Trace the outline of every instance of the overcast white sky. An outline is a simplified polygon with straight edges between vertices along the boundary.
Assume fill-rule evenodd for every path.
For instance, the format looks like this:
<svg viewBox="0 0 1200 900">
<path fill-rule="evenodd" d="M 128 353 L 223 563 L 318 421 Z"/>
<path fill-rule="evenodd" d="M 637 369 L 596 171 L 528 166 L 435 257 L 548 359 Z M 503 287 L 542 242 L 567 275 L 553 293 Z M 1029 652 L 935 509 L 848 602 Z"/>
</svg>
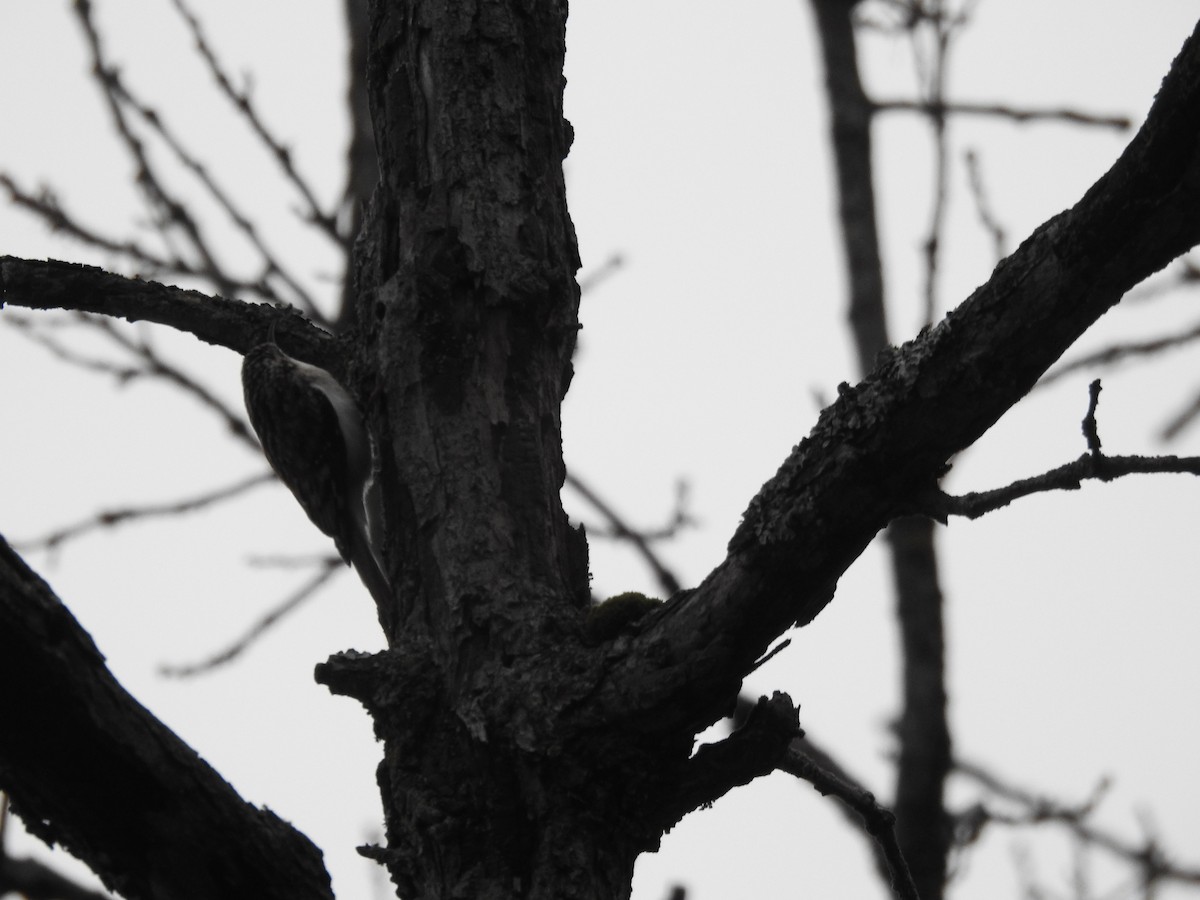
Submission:
<svg viewBox="0 0 1200 900">
<path fill-rule="evenodd" d="M 578 136 L 566 168 L 585 274 L 619 251 L 627 265 L 584 299 L 582 345 L 565 413 L 567 463 L 638 523 L 653 526 L 670 510 L 676 478 L 688 478 L 699 527 L 663 552 L 690 585 L 716 565 L 746 503 L 816 420 L 818 396 L 856 378 L 844 321 L 844 291 L 818 62 L 808 6 L 796 0 L 735 4 L 698 0 L 576 0 L 569 29 L 567 111 Z M 1100 819 L 1132 838 L 1145 811 L 1181 858 L 1200 861 L 1198 685 L 1195 539 L 1200 484 L 1172 475 L 1035 498 L 974 523 L 955 522 L 939 533 L 949 611 L 952 714 L 957 750 L 1028 786 L 1080 800 L 1105 773 L 1117 779 Z M 340 897 L 370 897 L 377 876 L 352 846 L 378 837 L 374 769 L 378 756 L 365 713 L 311 683 L 312 665 L 338 650 L 381 647 L 368 598 L 349 577 L 302 609 L 240 662 L 204 679 L 179 683 L 156 677 L 159 662 L 190 662 L 223 645 L 304 578 L 245 567 L 246 554 L 326 548 L 285 491 L 268 487 L 231 506 L 187 520 L 145 523 L 28 557 L 92 633 L 120 679 L 251 799 L 292 820 L 324 849 Z M 0 327 L 5 457 L 0 473 L 0 533 L 17 542 L 115 505 L 172 500 L 261 470 L 261 461 L 225 437 L 218 421 L 161 384 L 125 385 L 67 367 Z M 985 0 L 952 60 L 951 97 L 1127 114 L 1139 122 L 1198 13 L 1195 1 Z M 86 79 L 86 51 L 66 2 L 0 5 L 0 167 L 26 185 L 53 184 L 65 205 L 96 226 L 131 233 L 144 218 L 98 96 Z M 689 884 L 692 899 L 883 896 L 859 840 L 812 790 L 776 776 L 687 818 L 639 868 L 634 897 L 659 900 L 671 880 Z M 897 670 L 891 592 L 875 547 L 844 578 L 833 604 L 748 684 L 752 691 L 788 690 L 802 705 L 802 723 L 885 799 L 891 792 L 887 723 L 895 712 Z M 99 1 L 98 15 L 127 79 L 185 135 L 235 193 L 253 198 L 274 246 L 317 288 L 332 293 L 335 258 L 295 223 L 296 200 L 217 100 L 169 3 Z M 252 74 L 258 105 L 327 202 L 338 196 L 345 133 L 340 2 L 295 7 L 266 0 L 208 0 L 203 21 L 233 71 Z M 963 150 L 975 147 L 1011 248 L 1038 224 L 1071 204 L 1114 160 L 1128 138 L 1104 130 L 977 121 L 953 122 L 952 202 L 940 294 L 946 309 L 987 278 L 995 261 L 964 189 Z M 920 324 L 920 242 L 927 224 L 932 166 L 928 137 L 913 116 L 890 114 L 875 129 L 875 151 L 893 340 L 907 339 Z M 1079 430 L 1089 373 L 1034 394 L 958 462 L 947 484 L 958 492 L 992 487 L 1075 458 L 1084 448 Z M 1200 386 L 1192 350 L 1106 374 L 1099 419 L 1108 451 L 1197 453 L 1197 432 L 1163 448 L 1154 433 Z M 1062 843 L 992 831 L 968 859 L 954 895 L 979 900 L 1016 897 L 1015 844 L 1031 846 L 1043 880 L 1064 887 L 1071 859 Z M 1089 348 L 1191 322 L 1192 295 L 1117 308 L 1085 341 Z M 0 207 L 0 254 L 112 262 L 50 238 L 25 214 Z M 240 403 L 235 354 L 146 328 L 232 403 Z M 910 96 L 914 79 L 907 44 L 874 39 L 866 46 L 865 79 L 876 97 Z M 600 595 L 654 586 L 629 553 L 592 540 L 594 587 Z M 215 218 L 210 229 L 234 250 L 238 240 Z"/>
</svg>

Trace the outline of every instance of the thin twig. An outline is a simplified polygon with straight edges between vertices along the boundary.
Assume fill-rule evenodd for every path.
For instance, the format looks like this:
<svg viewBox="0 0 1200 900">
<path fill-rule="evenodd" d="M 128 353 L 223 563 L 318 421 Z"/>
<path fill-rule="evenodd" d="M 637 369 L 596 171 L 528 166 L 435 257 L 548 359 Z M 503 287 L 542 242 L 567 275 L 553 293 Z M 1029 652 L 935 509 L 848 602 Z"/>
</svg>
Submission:
<svg viewBox="0 0 1200 900">
<path fill-rule="evenodd" d="M 14 312 L 7 312 L 4 321 L 19 334 L 31 342 L 41 347 L 61 361 L 77 368 L 111 376 L 120 384 L 126 383 L 143 373 L 137 367 L 83 354 L 49 335 L 49 331 L 64 320 L 45 317 L 27 317 Z M 72 316 L 68 318 L 74 325 L 86 320 L 82 316 Z"/>
<path fill-rule="evenodd" d="M 164 663 L 159 666 L 159 673 L 166 677 L 181 678 L 190 677 L 210 671 L 235 659 L 266 633 L 275 624 L 312 596 L 343 567 L 342 560 L 335 556 L 325 558 L 323 569 L 299 589 L 249 627 L 244 634 L 224 649 L 199 662 L 179 665 Z"/>
<path fill-rule="evenodd" d="M 908 100 L 894 99 L 874 102 L 874 108 L 879 112 L 910 111 L 936 118 L 957 115 L 975 115 L 1005 118 L 1021 123 L 1052 121 L 1108 128 L 1125 131 L 1133 125 L 1127 116 L 1090 113 L 1063 107 L 1038 109 L 1034 108 L 1018 108 L 999 103 L 945 102 L 935 103 L 925 100 Z"/>
<path fill-rule="evenodd" d="M 142 373 L 148 376 L 162 378 L 180 388 L 218 416 L 232 435 L 248 447 L 257 450 L 259 446 L 246 421 L 241 415 L 191 376 L 159 355 L 145 338 L 135 341 L 119 330 L 111 318 L 100 316 L 89 316 L 88 320 L 113 341 L 143 361 L 145 368 Z"/>
<path fill-rule="evenodd" d="M 1088 480 L 1110 481 L 1130 474 L 1159 474 L 1168 473 L 1200 475 L 1200 457 L 1154 456 L 1101 456 L 1088 452 L 1071 462 L 1033 477 L 1022 479 L 997 489 L 954 496 L 939 492 L 921 506 L 920 512 L 942 522 L 952 515 L 974 519 L 1008 505 L 1016 500 L 1033 494 L 1059 490 L 1078 490 Z"/>
<path fill-rule="evenodd" d="M 247 478 L 226 486 L 188 498 L 157 504 L 115 508 L 103 510 L 80 522 L 56 530 L 44 536 L 20 542 L 14 542 L 13 546 L 21 550 L 55 550 L 64 543 L 97 530 L 116 527 L 126 523 L 148 519 L 181 516 L 207 507 L 239 495 L 258 486 L 275 480 L 274 474 L 269 472 Z"/>
<path fill-rule="evenodd" d="M 1164 442 L 1173 440 L 1194 421 L 1200 416 L 1200 395 L 1197 395 L 1187 406 L 1168 421 L 1160 431 L 1159 436 Z"/>
<path fill-rule="evenodd" d="M 1078 490 L 1085 480 L 1109 481 L 1130 474 L 1151 474 L 1172 473 L 1200 475 L 1200 457 L 1154 456 L 1108 456 L 1103 454 L 1096 416 L 1101 384 L 1097 378 L 1089 386 L 1089 404 L 1081 428 L 1089 450 L 1076 460 L 1036 476 L 1019 480 L 1003 487 L 989 491 L 953 496 L 938 491 L 920 511 L 944 523 L 949 515 L 958 515 L 973 519 L 1007 505 L 1015 500 L 1032 494 L 1057 490 Z"/>
<path fill-rule="evenodd" d="M 660 534 L 654 535 L 633 528 L 608 504 L 594 491 L 576 476 L 567 474 L 566 482 L 600 513 L 608 522 L 613 536 L 619 539 L 628 541 L 641 556 L 653 572 L 666 596 L 670 596 L 678 592 L 681 587 L 679 580 L 667 567 L 650 546 L 651 537 L 671 536 L 681 527 L 692 522 L 682 505 L 677 504 L 672 524 Z M 679 498 L 687 497 L 682 481 L 679 487 Z"/>
<path fill-rule="evenodd" d="M 940 0 L 933 0 L 925 18 L 932 26 L 934 47 L 928 70 L 920 79 L 931 113 L 929 117 L 934 143 L 934 188 L 928 235 L 924 243 L 925 257 L 924 324 L 933 324 L 937 309 L 937 276 L 939 267 L 941 243 L 948 201 L 949 153 L 945 107 L 945 94 L 949 54 L 956 31 L 967 23 L 966 13 L 953 17 L 949 16 Z M 915 26 L 912 30 L 916 66 L 920 77 L 924 70 L 924 58 L 918 47 L 918 33 Z"/>
<path fill-rule="evenodd" d="M 123 256 L 144 267 L 147 275 L 160 275 L 164 273 L 186 276 L 198 276 L 200 272 L 178 256 L 167 257 L 157 254 L 131 239 L 121 240 L 106 237 L 82 224 L 63 209 L 55 192 L 45 186 L 35 194 L 22 189 L 8 173 L 0 173 L 0 185 L 9 193 L 9 200 L 13 205 L 26 209 L 40 219 L 51 232 L 64 234 L 88 246 Z M 244 283 L 243 288 L 251 287 Z"/>
<path fill-rule="evenodd" d="M 888 867 L 893 895 L 904 900 L 920 900 L 907 864 L 901 852 L 895 829 L 895 815 L 877 802 L 873 794 L 857 785 L 850 784 L 819 765 L 802 751 L 798 742 L 793 742 L 780 769 L 808 782 L 823 795 L 832 795 L 858 814 L 867 832 L 874 838 Z"/>
<path fill-rule="evenodd" d="M 1163 351 L 1186 346 L 1200 339 L 1200 322 L 1177 334 L 1167 335 L 1140 341 L 1132 341 L 1115 344 L 1069 362 L 1048 373 L 1039 381 L 1038 386 L 1043 387 L 1054 382 L 1071 373 L 1090 368 L 1115 365 L 1125 359 L 1156 355 Z"/>
<path fill-rule="evenodd" d="M 1096 416 L 1096 412 L 1101 388 L 1101 382 L 1099 378 L 1091 382 L 1089 386 L 1089 405 L 1082 423 L 1081 429 L 1086 440 L 1089 452 L 1097 458 L 1101 457 L 1101 443 Z"/>
<path fill-rule="evenodd" d="M 165 239 L 169 240 L 167 226 L 173 224 L 183 233 L 191 247 L 203 261 L 198 270 L 215 285 L 220 294 L 232 295 L 233 279 L 229 278 L 218 263 L 197 223 L 184 204 L 170 195 L 157 175 L 141 141 L 133 132 L 123 110 L 119 96 L 125 92 L 121 89 L 119 71 L 106 63 L 102 42 L 91 16 L 90 0 L 75 0 L 73 7 L 83 28 L 92 59 L 92 74 L 102 92 L 118 135 L 135 164 L 135 180 L 150 206 L 157 214 L 155 221 Z"/>
<path fill-rule="evenodd" d="M 977 152 L 970 148 L 965 154 L 964 158 L 968 176 L 968 184 L 975 203 L 977 214 L 983 227 L 992 237 L 994 259 L 998 264 L 1006 254 L 1006 232 L 993 212 L 983 180 L 982 169 Z"/>
<path fill-rule="evenodd" d="M 587 273 L 579 278 L 579 286 L 581 293 L 587 293 L 594 290 L 624 267 L 626 260 L 625 256 L 619 252 L 614 252 L 596 267 L 589 269 Z"/>
<path fill-rule="evenodd" d="M 337 228 L 336 217 L 324 211 L 319 203 L 311 186 L 295 169 L 290 150 L 273 136 L 254 109 L 248 92 L 236 90 L 209 44 L 196 17 L 182 0 L 173 0 L 174 6 L 185 21 L 196 43 L 196 47 L 220 89 L 243 116 L 253 131 L 276 159 L 285 175 L 302 196 L 308 208 L 307 221 L 315 225 L 346 252 L 351 245 L 354 236 L 340 234 Z"/>
<path fill-rule="evenodd" d="M 1165 879 L 1192 885 L 1200 885 L 1200 865 L 1180 865 L 1172 862 L 1157 838 L 1150 834 L 1139 844 L 1129 842 L 1091 825 L 1087 821 L 1107 790 L 1107 781 L 1102 781 L 1092 795 L 1081 804 L 1067 805 L 1006 783 L 980 766 L 961 760 L 955 760 L 955 769 L 998 797 L 1018 806 L 1024 811 L 1016 815 L 1002 814 L 989 809 L 985 810 L 987 821 L 1012 827 L 1049 823 L 1061 824 L 1089 845 L 1101 848 L 1126 862 L 1138 866 L 1144 878 Z"/>
</svg>

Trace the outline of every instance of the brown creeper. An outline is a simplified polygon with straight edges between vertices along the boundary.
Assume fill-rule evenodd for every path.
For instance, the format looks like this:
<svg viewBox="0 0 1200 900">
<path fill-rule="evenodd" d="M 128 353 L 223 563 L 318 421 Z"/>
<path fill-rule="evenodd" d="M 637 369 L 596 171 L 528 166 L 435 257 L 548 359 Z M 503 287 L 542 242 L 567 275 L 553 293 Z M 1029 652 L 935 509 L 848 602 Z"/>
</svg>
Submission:
<svg viewBox="0 0 1200 900">
<path fill-rule="evenodd" d="M 332 540 L 345 563 L 353 565 L 377 603 L 390 603 L 392 598 L 378 558 L 379 505 L 377 485 L 373 476 L 373 445 L 358 407 L 348 392 L 326 370 L 289 357 L 276 345 L 273 325 L 267 342 L 255 346 L 243 359 L 242 377 L 247 414 L 271 466 L 298 501 L 313 523 Z"/>
</svg>

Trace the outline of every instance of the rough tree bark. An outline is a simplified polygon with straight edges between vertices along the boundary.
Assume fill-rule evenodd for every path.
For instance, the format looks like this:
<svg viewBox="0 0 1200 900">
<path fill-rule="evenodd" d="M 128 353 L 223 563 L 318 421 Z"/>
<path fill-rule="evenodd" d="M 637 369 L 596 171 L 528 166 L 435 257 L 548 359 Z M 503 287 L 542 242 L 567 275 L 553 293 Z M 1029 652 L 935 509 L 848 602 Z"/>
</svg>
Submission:
<svg viewBox="0 0 1200 900">
<path fill-rule="evenodd" d="M 561 508 L 560 402 L 567 388 L 577 320 L 576 247 L 565 204 L 561 164 L 571 141 L 562 106 L 565 3 L 558 0 L 463 5 L 437 0 L 373 5 L 368 76 L 382 176 L 358 246 L 354 330 L 334 339 L 286 313 L 125 280 L 91 268 L 0 257 L 0 300 L 36 308 L 75 308 L 168 324 L 244 352 L 275 318 L 284 350 L 332 370 L 355 391 L 383 448 L 387 565 L 396 598 L 378 612 L 390 645 L 382 654 L 341 654 L 318 668 L 321 682 L 364 703 L 385 746 L 379 777 L 386 817 L 386 846 L 365 851 L 384 862 L 405 898 L 627 898 L 634 860 L 684 814 L 778 765 L 797 730 L 794 706 L 778 695 L 730 739 L 691 757 L 694 734 L 731 710 L 743 677 L 782 631 L 810 622 L 829 601 L 840 575 L 889 520 L 936 508 L 936 486 L 950 456 L 975 441 L 1086 328 L 1135 284 L 1200 241 L 1200 39 L 1193 34 L 1168 76 L 1145 126 L 1115 165 L 1076 206 L 1043 225 L 943 322 L 898 350 L 885 351 L 867 380 L 848 386 L 750 504 L 723 560 L 697 589 L 680 594 L 612 637 L 598 642 L 586 627 L 587 569 L 583 536 L 570 528 Z M 181 852 L 166 833 L 142 829 L 137 847 L 103 845 L 104 817 L 51 802 L 45 786 L 78 775 L 78 757 L 103 749 L 154 793 L 159 815 L 187 814 L 231 855 L 270 828 L 229 791 L 199 806 L 155 760 L 102 736 L 137 705 L 116 693 L 93 711 L 71 699 L 77 675 L 46 679 L 39 709 L 55 726 L 0 730 L 0 784 L 47 837 L 72 836 L 70 847 L 129 897 L 201 896 L 183 865 L 141 877 L 156 852 Z M 45 596 L 15 558 L 3 557 L 7 581 L 0 659 L 14 666 L 67 642 L 102 667 L 67 615 L 38 627 L 23 598 Z M 305 885 L 287 896 L 323 896 L 323 872 L 295 871 Z M 203 763 L 183 753 L 173 764 L 196 778 Z"/>
</svg>

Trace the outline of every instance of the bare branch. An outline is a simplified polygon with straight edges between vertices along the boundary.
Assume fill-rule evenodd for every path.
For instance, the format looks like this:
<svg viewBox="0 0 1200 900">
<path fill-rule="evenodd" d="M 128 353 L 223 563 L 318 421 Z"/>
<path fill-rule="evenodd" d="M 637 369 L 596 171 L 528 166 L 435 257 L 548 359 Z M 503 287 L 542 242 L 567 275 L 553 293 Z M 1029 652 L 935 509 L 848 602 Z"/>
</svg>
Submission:
<svg viewBox="0 0 1200 900">
<path fill-rule="evenodd" d="M 272 252 L 249 217 L 217 182 L 206 166 L 184 147 L 183 143 L 168 127 L 164 119 L 153 109 L 135 97 L 114 68 L 105 68 L 98 34 L 86 13 L 82 13 L 96 65 L 95 71 L 115 116 L 119 118 L 119 129 L 131 150 L 135 149 L 139 166 L 145 173 L 146 187 L 157 201 L 166 201 L 166 190 L 151 168 L 149 160 L 125 123 L 122 105 L 130 107 L 153 132 L 158 135 L 183 167 L 194 175 L 210 196 L 257 251 L 266 269 L 256 283 L 265 289 L 268 299 L 282 300 L 269 286 L 272 275 L 279 278 L 291 293 L 291 299 L 316 321 L 324 323 L 325 319 L 319 311 L 311 294 L 287 270 Z M 201 238 L 198 225 L 185 213 L 184 229 L 202 255 L 211 265 L 205 272 L 210 278 L 217 259 Z M 193 18 L 177 3 L 193 32 L 199 50 L 211 67 L 216 63 Z M 300 183 L 283 148 L 272 144 L 260 126 L 257 130 L 295 183 Z M 219 286 L 232 284 L 233 280 L 222 269 Z M 181 203 L 172 205 L 172 218 L 176 218 L 176 208 L 182 209 Z M 304 187 L 302 191 L 315 204 L 315 200 Z M 248 100 L 243 99 L 242 106 L 248 111 Z M 251 121 L 257 122 L 251 111 Z"/>
<path fill-rule="evenodd" d="M 1200 416 L 1200 395 L 1197 395 L 1187 406 L 1168 421 L 1160 431 L 1160 438 L 1164 441 L 1169 441 L 1174 439 L 1193 422 Z"/>
<path fill-rule="evenodd" d="M 973 519 L 1007 505 L 1015 500 L 1032 494 L 1057 490 L 1078 490 L 1085 480 L 1109 481 L 1130 474 L 1156 474 L 1165 473 L 1200 474 L 1200 457 L 1155 456 L 1107 456 L 1102 453 L 1096 414 L 1101 385 L 1098 379 L 1089 384 L 1089 406 L 1082 423 L 1082 429 L 1089 451 L 1074 461 L 1036 476 L 1019 480 L 1001 488 L 983 492 L 974 492 L 955 497 L 939 491 L 922 509 L 925 514 L 942 522 L 951 514 Z"/>
<path fill-rule="evenodd" d="M 65 234 L 88 246 L 118 254 L 147 269 L 147 274 L 169 274 L 185 276 L 199 276 L 199 271 L 178 256 L 167 257 L 154 253 L 131 239 L 121 240 L 106 237 L 82 224 L 63 209 L 55 193 L 45 186 L 36 194 L 25 191 L 7 173 L 0 173 L 0 185 L 8 192 L 11 203 L 27 210 L 40 219 L 53 232 Z M 238 285 L 243 291 L 257 288 L 247 283 Z"/>
<path fill-rule="evenodd" d="M 585 294 L 596 289 L 626 265 L 626 259 L 623 253 L 613 252 L 598 265 L 588 270 L 587 274 L 579 278 L 579 286 L 581 294 Z"/>
<path fill-rule="evenodd" d="M 74 9 L 82 27 L 92 56 L 92 73 L 106 101 L 115 129 L 136 167 L 135 180 L 152 209 L 157 213 L 156 223 L 161 227 L 166 239 L 168 226 L 176 226 L 202 261 L 198 268 L 202 275 L 212 281 L 219 293 L 233 295 L 234 281 L 218 263 L 197 223 L 185 205 L 167 191 L 150 160 L 141 141 L 133 132 L 122 108 L 122 98 L 128 96 L 121 83 L 119 71 L 106 63 L 100 36 L 92 20 L 90 0 L 75 0 Z"/>
<path fill-rule="evenodd" d="M 258 228 L 238 206 L 230 195 L 217 183 L 204 164 L 189 153 L 182 143 L 169 129 L 156 111 L 134 99 L 120 81 L 116 81 L 112 88 L 117 97 L 134 109 L 148 126 L 157 133 L 183 167 L 192 173 L 207 191 L 210 196 L 259 253 L 264 265 L 264 271 L 255 284 L 264 287 L 270 300 L 284 300 L 269 287 L 271 277 L 276 275 L 291 292 L 290 300 L 300 307 L 313 319 L 325 325 L 326 320 L 317 307 L 311 294 L 286 269 L 275 256 L 259 233 Z"/>
<path fill-rule="evenodd" d="M 192 334 L 204 341 L 245 353 L 259 336 L 265 334 L 271 321 L 276 321 L 281 344 L 285 335 L 289 353 L 337 374 L 343 364 L 334 338 L 305 320 L 298 312 L 271 308 L 136 279 L 129 279 L 94 267 L 51 260 L 27 260 L 0 255 L 0 303 L 38 309 L 70 309 L 129 319 L 158 322 Z"/>
<path fill-rule="evenodd" d="M 1127 359 L 1155 355 L 1167 350 L 1174 349 L 1188 345 L 1200 338 L 1200 322 L 1179 333 L 1141 341 L 1132 341 L 1115 344 L 1062 365 L 1046 374 L 1039 383 L 1039 387 L 1052 383 L 1073 372 L 1103 366 L 1110 366 Z"/>
<path fill-rule="evenodd" d="M 1101 381 L 1097 379 L 1089 384 L 1089 405 L 1081 426 L 1082 432 L 1086 439 L 1089 452 L 1094 456 L 1101 457 L 1101 441 L 1099 435 L 1096 414 L 1101 386 Z"/>
<path fill-rule="evenodd" d="M 1102 780 L 1090 797 L 1075 805 L 1065 804 L 1006 783 L 980 766 L 961 760 L 954 761 L 956 770 L 998 797 L 1017 806 L 1021 812 L 1014 815 L 1005 814 L 983 807 L 976 808 L 976 814 L 983 816 L 986 821 L 1013 827 L 1050 823 L 1061 824 L 1082 841 L 1103 849 L 1126 862 L 1137 866 L 1145 879 L 1156 880 L 1163 879 L 1200 886 L 1200 865 L 1182 865 L 1174 863 L 1160 845 L 1158 839 L 1150 835 L 1140 844 L 1129 842 L 1092 825 L 1087 821 L 1101 801 L 1108 787 L 1108 780 Z"/>
<path fill-rule="evenodd" d="M 859 816 L 865 829 L 875 840 L 888 866 L 894 896 L 908 900 L 920 900 L 906 862 L 901 852 L 895 829 L 895 817 L 891 811 L 877 803 L 873 794 L 858 785 L 849 782 L 823 767 L 812 757 L 803 752 L 797 742 L 793 742 L 780 769 L 809 782 L 822 795 L 835 797 Z"/>
<path fill-rule="evenodd" d="M 969 187 L 976 206 L 977 214 L 983 227 L 992 236 L 994 257 L 997 264 L 1006 254 L 1006 233 L 993 211 L 983 181 L 982 169 L 978 154 L 974 149 L 968 149 L 964 157 L 967 170 Z"/>
<path fill-rule="evenodd" d="M 85 862 L 115 890 L 128 897 L 168 896 L 188 900 L 235 894 L 269 900 L 326 900 L 333 896 L 320 852 L 307 838 L 273 814 L 246 802 L 198 755 L 118 685 L 91 639 L 47 585 L 0 539 L 0 684 L 25 686 L 25 690 L 0 690 L 0 777 L 29 831 L 48 843 L 60 843 Z"/>
<path fill-rule="evenodd" d="M 156 377 L 170 382 L 213 412 L 221 419 L 229 432 L 244 445 L 256 450 L 260 446 L 242 415 L 181 369 L 163 358 L 151 345 L 147 337 L 135 341 L 117 329 L 111 318 L 91 316 L 88 320 L 114 342 L 143 361 L 144 367 L 139 373 L 151 377 Z"/>
<path fill-rule="evenodd" d="M 74 367 L 111 376 L 121 385 L 143 374 L 141 370 L 133 366 L 83 354 L 73 349 L 49 334 L 56 326 L 65 320 L 46 317 L 36 318 L 8 312 L 3 320 L 20 335 L 44 349 L 63 362 Z M 86 321 L 83 313 L 72 319 L 72 325 Z"/>
<path fill-rule="evenodd" d="M 18 895 L 23 900 L 113 900 L 112 895 L 86 888 L 34 859 L 2 856 L 0 860 L 0 896 Z"/>
<path fill-rule="evenodd" d="M 160 664 L 159 673 L 165 677 L 180 678 L 191 677 L 211 671 L 234 660 L 265 634 L 268 630 L 310 598 L 338 572 L 343 568 L 342 560 L 335 555 L 323 559 L 323 568 L 304 585 L 253 623 L 242 636 L 223 649 L 200 661 L 188 664 Z"/>
<path fill-rule="evenodd" d="M 576 475 L 568 474 L 565 481 L 608 521 L 612 536 L 620 540 L 628 541 L 640 555 L 654 574 L 665 596 L 670 596 L 682 589 L 679 580 L 652 549 L 650 543 L 653 539 L 672 536 L 682 527 L 692 523 L 685 509 L 686 485 L 681 481 L 677 486 L 677 505 L 670 524 L 660 533 L 646 532 L 633 528 L 606 502 Z"/>
<path fill-rule="evenodd" d="M 294 168 L 290 150 L 271 134 L 254 108 L 248 92 L 236 89 L 209 44 L 195 15 L 182 0 L 173 0 L 174 6 L 183 18 L 192 34 L 198 51 L 223 94 L 228 98 L 279 164 L 284 174 L 302 196 L 308 209 L 306 220 L 317 227 L 344 250 L 348 251 L 354 236 L 339 234 L 335 216 L 324 211 L 309 183 Z"/>
<path fill-rule="evenodd" d="M 942 522 L 951 515 L 975 519 L 1029 495 L 1057 490 L 1078 490 L 1086 480 L 1108 481 L 1131 474 L 1157 474 L 1170 473 L 1200 475 L 1200 457 L 1154 456 L 1098 456 L 1088 452 L 1072 462 L 1033 477 L 1022 479 L 1004 487 L 982 492 L 972 492 L 957 497 L 940 493 L 923 508 L 924 513 Z"/>
<path fill-rule="evenodd" d="M 917 112 L 935 119 L 956 115 L 975 115 L 1005 118 L 1020 123 L 1027 123 L 1048 121 L 1065 122 L 1070 124 L 1103 127 L 1121 131 L 1127 130 L 1133 125 L 1129 117 L 1107 114 L 1095 114 L 1067 108 L 1019 108 L 997 103 L 983 103 L 893 99 L 873 102 L 874 108 L 881 113 L 900 111 Z"/>
<path fill-rule="evenodd" d="M 93 531 L 117 527 L 127 523 L 150 519 L 181 516 L 227 500 L 240 495 L 255 487 L 275 480 L 274 474 L 269 472 L 248 478 L 230 485 L 185 499 L 164 503 L 104 510 L 76 524 L 63 527 L 43 536 L 19 542 L 13 545 L 20 551 L 55 550 L 68 541 L 79 538 Z"/>
<path fill-rule="evenodd" d="M 682 764 L 677 781 L 672 787 L 672 796 L 659 807 L 667 827 L 671 826 L 689 812 L 710 805 L 733 788 L 746 784 L 781 767 L 791 741 L 804 733 L 799 727 L 797 707 L 786 693 L 775 692 L 771 698 L 760 697 L 743 726 L 723 740 L 702 746 Z"/>
</svg>

